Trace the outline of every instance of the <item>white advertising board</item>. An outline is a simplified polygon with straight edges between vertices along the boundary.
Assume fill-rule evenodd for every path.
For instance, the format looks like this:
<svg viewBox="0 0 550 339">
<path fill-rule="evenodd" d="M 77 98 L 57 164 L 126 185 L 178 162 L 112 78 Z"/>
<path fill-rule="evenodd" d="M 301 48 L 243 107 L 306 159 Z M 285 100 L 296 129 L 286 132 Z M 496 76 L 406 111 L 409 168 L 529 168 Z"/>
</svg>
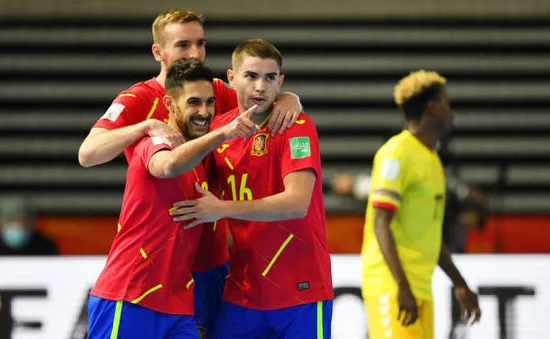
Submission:
<svg viewBox="0 0 550 339">
<path fill-rule="evenodd" d="M 480 301 L 483 314 L 482 321 L 474 326 L 466 328 L 453 325 L 451 289 L 450 283 L 441 271 L 436 271 L 433 282 L 435 309 L 435 327 L 436 339 L 461 338 L 506 339 L 550 339 L 550 256 L 503 256 L 455 256 L 456 263 L 471 286 L 481 294 Z M 0 294 L 2 298 L 2 307 L 0 311 L 0 327 L 8 316 L 14 320 L 11 338 L 4 338 L 0 328 L 0 338 L 8 339 L 82 339 L 83 335 L 87 294 L 104 264 L 105 257 L 61 257 L 57 258 L 0 258 Z M 333 255 L 333 278 L 336 297 L 334 304 L 333 325 L 333 339 L 367 339 L 366 316 L 360 296 L 361 266 L 359 257 Z"/>
</svg>

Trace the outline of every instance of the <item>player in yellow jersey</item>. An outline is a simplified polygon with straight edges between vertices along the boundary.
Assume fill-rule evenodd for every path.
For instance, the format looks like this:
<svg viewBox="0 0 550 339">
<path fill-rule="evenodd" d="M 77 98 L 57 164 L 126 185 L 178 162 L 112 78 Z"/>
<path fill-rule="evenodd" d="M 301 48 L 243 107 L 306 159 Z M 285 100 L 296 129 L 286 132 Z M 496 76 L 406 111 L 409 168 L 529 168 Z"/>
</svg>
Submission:
<svg viewBox="0 0 550 339">
<path fill-rule="evenodd" d="M 369 337 L 373 339 L 434 339 L 433 308 L 431 285 L 432 275 L 436 265 L 440 266 L 453 282 L 457 299 L 465 322 L 478 322 L 481 316 L 477 295 L 471 291 L 454 264 L 448 251 L 442 243 L 442 226 L 445 203 L 445 178 L 443 166 L 435 149 L 439 139 L 450 132 L 453 122 L 453 115 L 445 87 L 446 79 L 436 73 L 421 70 L 406 76 L 396 85 L 394 95 L 396 103 L 404 113 L 407 121 L 406 130 L 390 139 L 376 153 L 373 164 L 371 189 L 367 208 L 362 251 L 363 275 L 363 294 L 365 301 L 368 321 Z"/>
</svg>

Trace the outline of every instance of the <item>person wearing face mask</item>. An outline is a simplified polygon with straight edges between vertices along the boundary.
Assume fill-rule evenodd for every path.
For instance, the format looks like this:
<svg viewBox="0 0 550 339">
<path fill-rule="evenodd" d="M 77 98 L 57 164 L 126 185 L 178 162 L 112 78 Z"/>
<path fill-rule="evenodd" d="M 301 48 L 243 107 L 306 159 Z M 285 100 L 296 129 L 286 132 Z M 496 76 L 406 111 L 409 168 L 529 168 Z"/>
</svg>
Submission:
<svg viewBox="0 0 550 339">
<path fill-rule="evenodd" d="M 11 197 L 1 201 L 0 207 L 0 229 L 1 233 L 0 246 L 0 255 L 8 256 L 9 255 L 55 255 L 59 253 L 55 244 L 52 240 L 41 234 L 34 227 L 34 215 L 28 203 L 22 197 Z"/>
</svg>

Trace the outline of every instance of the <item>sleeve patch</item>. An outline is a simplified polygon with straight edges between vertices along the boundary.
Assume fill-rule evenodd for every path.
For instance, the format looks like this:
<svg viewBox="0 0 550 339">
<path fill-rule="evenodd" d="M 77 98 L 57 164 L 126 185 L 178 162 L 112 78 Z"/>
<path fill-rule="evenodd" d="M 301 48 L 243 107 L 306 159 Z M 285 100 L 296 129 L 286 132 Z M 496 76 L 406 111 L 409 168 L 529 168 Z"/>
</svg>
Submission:
<svg viewBox="0 0 550 339">
<path fill-rule="evenodd" d="M 400 168 L 400 161 L 393 159 L 385 159 L 382 161 L 381 172 L 381 176 L 383 179 L 390 180 L 396 180 L 399 174 Z"/>
<path fill-rule="evenodd" d="M 101 118 L 102 119 L 106 119 L 115 122 L 125 108 L 125 106 L 121 104 L 115 103 L 109 107 L 105 113 Z"/>
<path fill-rule="evenodd" d="M 295 137 L 289 139 L 290 147 L 291 159 L 301 159 L 306 158 L 311 156 L 311 152 L 310 141 L 309 137 Z"/>
<path fill-rule="evenodd" d="M 159 136 L 154 136 L 156 137 L 152 137 L 151 139 L 153 143 L 153 145 L 157 146 L 158 145 L 165 144 L 171 147 L 172 145 L 169 141 L 164 138 Z"/>
</svg>

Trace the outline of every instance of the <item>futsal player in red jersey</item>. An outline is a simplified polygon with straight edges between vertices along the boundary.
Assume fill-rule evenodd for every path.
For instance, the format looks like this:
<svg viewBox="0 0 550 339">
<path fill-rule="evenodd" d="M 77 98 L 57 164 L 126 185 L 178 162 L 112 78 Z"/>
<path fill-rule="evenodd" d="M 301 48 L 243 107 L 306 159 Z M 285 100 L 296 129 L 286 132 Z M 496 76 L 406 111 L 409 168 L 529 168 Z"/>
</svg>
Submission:
<svg viewBox="0 0 550 339">
<path fill-rule="evenodd" d="M 227 217 L 233 241 L 230 257 L 230 274 L 226 282 L 224 301 L 215 331 L 215 339 L 248 338 L 292 338 L 309 339 L 330 338 L 333 294 L 330 259 L 325 232 L 325 211 L 321 183 L 321 165 L 317 130 L 312 120 L 302 112 L 295 125 L 280 135 L 271 136 L 264 123 L 269 119 L 274 100 L 284 80 L 281 70 L 282 56 L 274 46 L 264 40 L 246 40 L 236 48 L 232 57 L 232 70 L 228 71 L 228 79 L 237 92 L 239 107 L 215 118 L 210 129 L 220 128 L 254 105 L 258 106 L 251 118 L 261 130 L 245 139 L 235 139 L 225 142 L 213 152 L 218 177 L 223 190 L 223 201 L 195 185 L 203 197 L 197 200 L 177 203 L 178 210 L 171 211 L 176 220 L 192 220 L 188 227 Z"/>
<path fill-rule="evenodd" d="M 175 146 L 183 141 L 181 135 L 168 125 L 168 111 L 162 101 L 165 92 L 164 85 L 168 69 L 173 62 L 179 59 L 196 59 L 204 62 L 206 55 L 206 40 L 201 16 L 191 11 L 183 9 L 171 9 L 159 14 L 152 26 L 153 40 L 152 51 L 155 58 L 160 64 L 160 72 L 157 77 L 136 84 L 119 94 L 105 113 L 95 124 L 81 146 L 79 152 L 79 163 L 85 167 L 99 165 L 110 161 L 124 151 L 128 162 L 130 162 L 138 140 L 145 136 L 158 136 L 163 137 Z M 221 303 L 224 280 L 227 273 L 227 263 L 228 256 L 226 234 L 223 225 L 204 227 L 196 262 L 193 268 L 196 284 L 196 316 L 200 326 L 207 332 L 209 327 L 213 325 Z M 300 104 L 297 96 L 291 93 L 283 93 L 277 101 L 277 107 L 270 122 L 271 131 L 283 130 L 294 123 L 300 111 Z M 216 100 L 214 113 L 219 114 L 229 111 L 237 106 L 236 94 L 233 89 L 226 86 L 222 80 L 215 79 L 213 84 Z M 195 127 L 200 127 L 203 121 L 192 121 Z M 211 174 L 210 170 L 206 168 L 207 174 Z"/>
<path fill-rule="evenodd" d="M 89 339 L 137 338 L 160 339 L 198 338 L 197 326 L 194 318 L 193 296 L 194 280 L 191 273 L 201 236 L 202 226 L 184 231 L 185 222 L 174 222 L 168 213 L 174 202 L 196 196 L 194 188 L 195 182 L 207 190 L 207 178 L 200 160 L 215 148 L 214 140 L 228 140 L 237 136 L 246 137 L 257 129 L 246 115 L 241 115 L 225 126 L 217 133 L 208 133 L 210 122 L 214 114 L 215 97 L 212 85 L 213 80 L 212 71 L 196 60 L 182 60 L 173 64 L 167 76 L 165 103 L 170 110 L 170 126 L 180 133 L 187 142 L 177 147 L 162 137 L 145 137 L 137 143 L 129 164 L 126 185 L 119 222 L 119 228 L 108 256 L 106 265 L 91 292 L 89 303 Z M 193 121 L 203 121 L 198 127 Z"/>
</svg>

